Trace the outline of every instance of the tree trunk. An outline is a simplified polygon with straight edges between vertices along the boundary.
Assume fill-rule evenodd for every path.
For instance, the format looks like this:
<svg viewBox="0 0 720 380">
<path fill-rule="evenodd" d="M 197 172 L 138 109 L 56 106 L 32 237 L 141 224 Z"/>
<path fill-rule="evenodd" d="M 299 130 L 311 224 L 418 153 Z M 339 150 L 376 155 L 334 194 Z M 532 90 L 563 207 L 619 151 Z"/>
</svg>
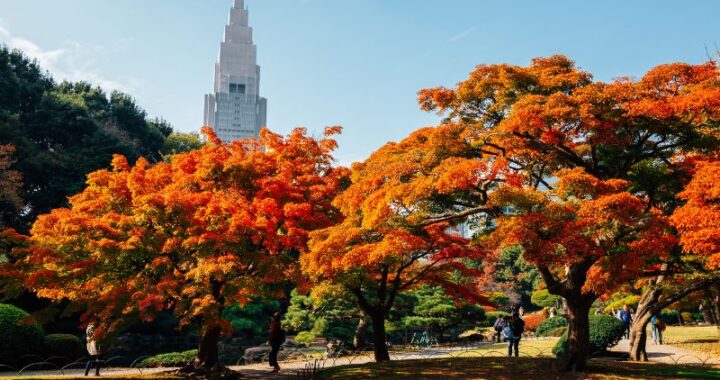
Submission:
<svg viewBox="0 0 720 380">
<path fill-rule="evenodd" d="M 592 302 L 573 302 L 569 299 L 567 304 L 568 326 L 568 346 L 567 355 L 564 359 L 566 360 L 566 371 L 582 371 L 585 369 L 588 356 L 590 354 L 589 349 L 589 312 Z"/>
<path fill-rule="evenodd" d="M 716 322 L 716 326 L 718 331 L 718 338 L 720 341 L 720 285 L 715 285 L 715 293 L 712 301 L 713 310 L 714 308 L 716 319 L 715 317 Z"/>
<path fill-rule="evenodd" d="M 361 313 L 354 335 L 353 342 L 354 348 L 358 349 L 366 346 L 367 342 L 366 341 L 366 332 L 367 328 L 366 325 L 365 314 Z"/>
<path fill-rule="evenodd" d="M 701 312 L 703 319 L 704 322 L 708 324 L 714 324 L 714 323 L 710 309 L 711 306 L 709 304 L 703 303 L 703 307 Z"/>
<path fill-rule="evenodd" d="M 658 302 L 662 294 L 662 289 L 656 284 L 662 281 L 664 277 L 659 277 L 657 282 L 651 280 L 648 287 L 640 299 L 635 315 L 634 314 L 630 334 L 630 349 L 629 354 L 630 360 L 637 361 L 647 361 L 646 343 L 647 341 L 647 325 L 653 314 L 658 312 Z M 668 269 L 665 265 L 664 270 Z"/>
<path fill-rule="evenodd" d="M 646 343 L 647 341 L 647 326 L 653 314 L 652 310 L 648 310 L 648 312 L 641 314 L 637 314 L 632 324 L 630 334 L 630 360 L 637 361 L 647 361 Z"/>
<path fill-rule="evenodd" d="M 376 362 L 384 362 L 390 360 L 389 354 L 386 343 L 386 334 L 384 322 L 385 322 L 385 312 L 381 310 L 375 312 L 371 315 L 373 326 L 373 337 L 374 357 Z"/>
<path fill-rule="evenodd" d="M 221 330 L 219 326 L 214 326 L 210 327 L 206 327 L 199 346 L 197 356 L 193 364 L 194 368 L 201 368 L 210 369 L 214 367 L 218 364 L 219 340 L 221 334 Z"/>
</svg>

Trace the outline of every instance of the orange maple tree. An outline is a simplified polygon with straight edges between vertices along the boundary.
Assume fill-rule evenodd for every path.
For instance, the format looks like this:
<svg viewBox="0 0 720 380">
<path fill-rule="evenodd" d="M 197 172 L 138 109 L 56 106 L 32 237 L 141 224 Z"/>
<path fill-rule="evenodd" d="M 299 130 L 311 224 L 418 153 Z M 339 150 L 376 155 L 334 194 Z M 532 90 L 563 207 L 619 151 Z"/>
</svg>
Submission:
<svg viewBox="0 0 720 380">
<path fill-rule="evenodd" d="M 697 168 L 691 180 L 679 196 L 687 202 L 682 206 L 676 209 L 671 218 L 673 224 L 677 229 L 680 235 L 680 243 L 685 253 L 699 258 L 708 270 L 720 270 L 720 161 L 714 160 L 712 161 L 701 161 L 697 163 Z"/>
<path fill-rule="evenodd" d="M 343 223 L 310 233 L 309 251 L 301 255 L 301 268 L 316 289 L 331 286 L 340 286 L 353 294 L 359 306 L 372 321 L 375 361 L 390 360 L 386 344 L 385 321 L 395 302 L 397 295 L 421 284 L 435 284 L 443 287 L 451 294 L 473 302 L 487 302 L 472 279 L 481 275 L 467 263 L 483 258 L 482 250 L 469 245 L 469 240 L 460 236 L 454 223 L 447 221 L 448 216 L 434 213 L 433 207 L 441 201 L 445 192 L 461 189 L 473 193 L 480 176 L 487 175 L 487 184 L 500 180 L 501 174 L 481 163 L 479 168 L 476 163 L 452 157 L 463 147 L 454 147 L 454 140 L 444 138 L 456 132 L 451 127 L 423 128 L 400 142 L 387 144 L 362 163 L 353 164 L 351 174 L 352 184 L 334 200 L 334 204 L 341 212 L 344 218 Z M 437 199 L 427 200 L 431 193 Z"/>
<path fill-rule="evenodd" d="M 676 209 L 671 218 L 672 225 L 677 229 L 680 236 L 680 244 L 685 255 L 695 262 L 693 277 L 696 277 L 714 287 L 715 295 L 714 307 L 716 316 L 720 311 L 720 180 L 720 162 L 714 157 L 709 159 L 696 161 L 693 166 L 694 172 L 691 180 L 679 195 L 686 203 Z M 718 328 L 720 332 L 720 321 L 717 321 Z"/>
<path fill-rule="evenodd" d="M 547 232 L 539 225 L 538 235 L 529 237 L 518 235 L 517 243 L 537 253 L 525 257 L 538 267 L 551 293 L 567 296 L 571 319 L 575 316 L 585 319 L 592 300 L 613 288 L 612 278 L 627 278 L 639 272 L 611 266 L 616 250 L 603 248 L 604 242 L 581 239 L 571 230 L 562 231 L 566 220 L 592 222 L 591 211 L 580 205 L 589 204 L 615 212 L 616 207 L 628 208 L 624 213 L 610 213 L 611 219 L 606 221 L 601 214 L 592 216 L 609 225 L 592 227 L 590 232 L 612 232 L 611 225 L 622 226 L 637 234 L 637 242 L 654 240 L 651 236 L 642 237 L 638 234 L 656 233 L 655 239 L 663 241 L 665 234 L 659 223 L 648 223 L 672 212 L 669 199 L 678 192 L 676 178 L 682 176 L 682 168 L 672 162 L 673 157 L 697 151 L 703 154 L 718 148 L 717 128 L 720 121 L 720 79 L 716 65 L 712 62 L 696 65 L 677 63 L 657 66 L 638 79 L 621 78 L 611 82 L 593 81 L 591 74 L 578 68 L 564 55 L 533 59 L 529 66 L 499 65 L 480 65 L 454 89 L 436 88 L 419 91 L 419 101 L 422 108 L 445 116 L 444 126 L 453 126 L 460 131 L 453 146 L 464 147 L 458 159 L 487 163 L 504 162 L 522 181 L 521 188 L 557 191 L 555 181 L 572 173 L 583 173 L 584 179 L 576 184 L 580 193 L 599 184 L 615 186 L 610 193 L 587 193 L 581 200 L 551 201 L 537 192 L 509 198 L 498 211 L 508 217 L 492 218 L 502 230 L 504 224 L 528 223 L 521 220 L 536 218 L 538 223 L 547 223 Z M 567 369 L 583 370 L 588 353 L 582 343 L 587 340 L 589 332 L 584 321 L 571 322 Z M 466 190 L 446 193 L 446 198 L 461 201 L 465 206 L 449 209 L 456 215 L 487 215 L 488 202 L 485 197 L 468 197 Z M 652 265 L 652 258 L 633 254 L 630 262 Z M 513 193 L 509 181 L 493 191 Z M 630 241 L 622 241 L 617 248 L 630 249 Z M 524 218 L 515 217 L 516 210 L 523 210 Z M 661 259 L 667 252 L 658 251 L 656 259 Z M 566 210 L 570 201 L 579 205 Z M 542 213 L 530 212 L 534 207 L 541 209 Z"/>
<path fill-rule="evenodd" d="M 114 333 L 133 320 L 151 321 L 160 311 L 172 310 L 182 327 L 192 323 L 200 326 L 202 335 L 195 367 L 213 368 L 218 362 L 218 340 L 222 333 L 230 333 L 231 325 L 223 318 L 222 311 L 228 305 L 245 303 L 252 297 L 273 295 L 278 285 L 297 276 L 296 258 L 306 247 L 309 231 L 332 224 L 337 214 L 330 203 L 341 183 L 346 170 L 333 168 L 331 153 L 337 145 L 329 136 L 340 132 L 338 127 L 326 128 L 325 138 L 317 140 L 307 136 L 305 129 L 296 129 L 286 137 L 263 130 L 258 141 L 221 142 L 208 127 L 203 130 L 210 142 L 197 150 L 171 156 L 169 161 L 152 165 L 141 159 L 132 167 L 123 156 L 115 156 L 111 170 L 101 170 L 90 174 L 84 191 L 70 198 L 70 207 L 57 209 L 36 219 L 29 237 L 12 236 L 24 240 L 25 249 L 14 249 L 12 263 L 3 266 L 3 276 L 20 280 L 23 286 L 43 298 L 80 304 L 85 309 L 82 320 L 96 324 L 96 334 L 102 335 Z"/>
</svg>

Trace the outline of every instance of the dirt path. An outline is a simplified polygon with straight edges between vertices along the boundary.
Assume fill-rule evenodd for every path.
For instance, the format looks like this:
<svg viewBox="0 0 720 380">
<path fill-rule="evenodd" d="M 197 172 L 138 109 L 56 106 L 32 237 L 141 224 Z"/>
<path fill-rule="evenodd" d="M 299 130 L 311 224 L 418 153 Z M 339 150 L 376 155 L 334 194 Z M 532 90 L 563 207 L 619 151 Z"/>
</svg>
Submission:
<svg viewBox="0 0 720 380">
<path fill-rule="evenodd" d="M 712 354 L 693 351 L 688 350 L 672 345 L 665 344 L 661 345 L 653 344 L 652 340 L 648 339 L 647 345 L 646 349 L 649 361 L 671 364 L 711 364 L 716 366 L 720 365 L 720 358 Z M 610 351 L 615 352 L 629 352 L 629 339 L 623 339 L 616 346 L 611 348 Z"/>
</svg>

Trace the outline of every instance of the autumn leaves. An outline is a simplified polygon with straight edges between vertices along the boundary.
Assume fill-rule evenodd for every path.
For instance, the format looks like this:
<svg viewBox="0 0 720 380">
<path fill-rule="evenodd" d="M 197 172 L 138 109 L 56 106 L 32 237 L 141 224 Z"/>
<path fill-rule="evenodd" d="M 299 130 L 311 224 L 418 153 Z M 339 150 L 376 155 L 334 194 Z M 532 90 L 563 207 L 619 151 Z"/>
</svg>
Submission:
<svg viewBox="0 0 720 380">
<path fill-rule="evenodd" d="M 284 137 L 265 130 L 258 141 L 223 144 L 207 129 L 208 145 L 152 165 L 141 159 L 133 166 L 117 155 L 111 169 L 89 174 L 87 189 L 70 199 L 70 206 L 39 217 L 29 237 L 19 237 L 9 263 L 2 266 L 7 286 L 23 287 L 55 301 L 70 300 L 85 311 L 85 320 L 97 320 L 98 333 L 112 333 L 136 319 L 149 320 L 163 310 L 172 310 L 183 325 L 198 323 L 206 333 L 203 342 L 217 345 L 217 331 L 230 329 L 221 316 L 224 307 L 258 297 L 283 297 L 284 283 L 293 282 L 304 288 L 331 288 L 352 295 L 373 323 L 376 361 L 389 360 L 383 326 L 398 294 L 424 283 L 443 286 L 449 293 L 466 302 L 486 302 L 482 282 L 484 268 L 503 247 L 522 246 L 525 259 L 538 268 L 550 292 L 567 298 L 570 311 L 569 367 L 583 369 L 587 355 L 587 315 L 591 304 L 626 281 L 635 280 L 664 264 L 679 242 L 687 256 L 702 257 L 707 271 L 718 270 L 717 188 L 720 111 L 720 81 L 715 63 L 659 65 L 638 80 L 595 81 L 565 56 L 535 58 L 529 66 L 480 65 L 454 89 L 439 88 L 419 92 L 420 107 L 446 117 L 437 127 L 418 129 L 402 140 L 386 144 L 350 169 L 333 167 L 336 127 L 327 129 L 325 137 L 315 140 L 299 128 Z M 215 363 L 217 358 L 211 354 L 198 362 Z"/>
</svg>

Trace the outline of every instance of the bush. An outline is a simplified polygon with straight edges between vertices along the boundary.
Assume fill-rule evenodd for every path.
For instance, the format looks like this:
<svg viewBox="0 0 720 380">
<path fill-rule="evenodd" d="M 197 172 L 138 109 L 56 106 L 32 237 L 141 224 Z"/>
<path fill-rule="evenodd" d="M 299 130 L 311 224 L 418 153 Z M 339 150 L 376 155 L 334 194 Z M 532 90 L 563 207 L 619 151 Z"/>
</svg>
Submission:
<svg viewBox="0 0 720 380">
<path fill-rule="evenodd" d="M 308 331 L 301 331 L 296 335 L 295 340 L 298 343 L 309 344 L 316 336 L 312 332 Z"/>
<path fill-rule="evenodd" d="M 608 313 L 612 311 L 612 309 L 618 310 L 622 309 L 625 304 L 632 308 L 636 310 L 641 296 L 637 295 L 630 295 L 623 298 L 614 301 L 608 304 L 604 308 L 604 313 Z"/>
<path fill-rule="evenodd" d="M 688 312 L 680 312 L 681 316 L 685 324 L 686 323 L 692 323 L 693 321 L 692 313 Z"/>
<path fill-rule="evenodd" d="M 156 355 L 145 359 L 140 362 L 138 366 L 143 368 L 156 367 L 181 367 L 193 361 L 197 355 L 198 349 L 188 350 L 189 351 L 167 353 Z"/>
<path fill-rule="evenodd" d="M 563 317 L 557 316 L 559 317 L 554 317 L 546 319 L 540 323 L 537 327 L 535 331 L 537 336 L 553 336 L 548 334 L 560 328 L 565 328 L 568 324 L 567 320 Z"/>
<path fill-rule="evenodd" d="M 544 321 L 546 320 L 546 317 L 542 314 L 532 314 L 524 317 L 523 320 L 525 324 L 525 329 L 529 331 L 535 331 L 538 326 Z"/>
<path fill-rule="evenodd" d="M 561 337 L 565 334 L 567 333 L 567 328 L 566 326 L 564 327 L 558 327 L 551 330 L 547 332 L 544 336 L 549 337 Z"/>
<path fill-rule="evenodd" d="M 667 310 L 662 310 L 660 314 L 660 319 L 667 325 L 676 325 L 680 324 L 680 314 L 677 310 L 669 309 Z"/>
<path fill-rule="evenodd" d="M 6 304 L 0 304 L 0 364 L 15 364 L 16 360 L 24 355 L 35 354 L 41 354 L 44 349 L 44 333 L 41 327 L 37 323 L 33 321 L 29 314 L 23 310 L 12 305 Z"/>
<path fill-rule="evenodd" d="M 591 354 L 605 352 L 607 348 L 616 345 L 623 335 L 625 331 L 625 325 L 615 317 L 604 315 L 594 315 L 589 317 L 589 321 L 590 335 L 589 339 L 590 343 L 589 351 Z M 554 347 L 552 351 L 556 356 L 561 357 L 567 353 L 568 345 L 568 336 L 566 332 L 561 338 Z"/>
<path fill-rule="evenodd" d="M 491 325 L 494 324 L 495 321 L 498 317 L 503 316 L 507 316 L 511 315 L 507 312 L 501 311 L 488 311 L 490 312 L 486 312 L 486 318 Z"/>
<path fill-rule="evenodd" d="M 80 338 L 74 335 L 68 334 L 50 334 L 45 337 L 45 348 L 50 355 L 63 357 L 74 360 L 86 356 L 86 350 Z"/>
<path fill-rule="evenodd" d="M 558 307 L 561 303 L 563 299 L 559 296 L 548 293 L 550 292 L 546 289 L 541 289 L 533 292 L 531 296 L 531 302 L 536 305 L 542 307 Z"/>
</svg>

